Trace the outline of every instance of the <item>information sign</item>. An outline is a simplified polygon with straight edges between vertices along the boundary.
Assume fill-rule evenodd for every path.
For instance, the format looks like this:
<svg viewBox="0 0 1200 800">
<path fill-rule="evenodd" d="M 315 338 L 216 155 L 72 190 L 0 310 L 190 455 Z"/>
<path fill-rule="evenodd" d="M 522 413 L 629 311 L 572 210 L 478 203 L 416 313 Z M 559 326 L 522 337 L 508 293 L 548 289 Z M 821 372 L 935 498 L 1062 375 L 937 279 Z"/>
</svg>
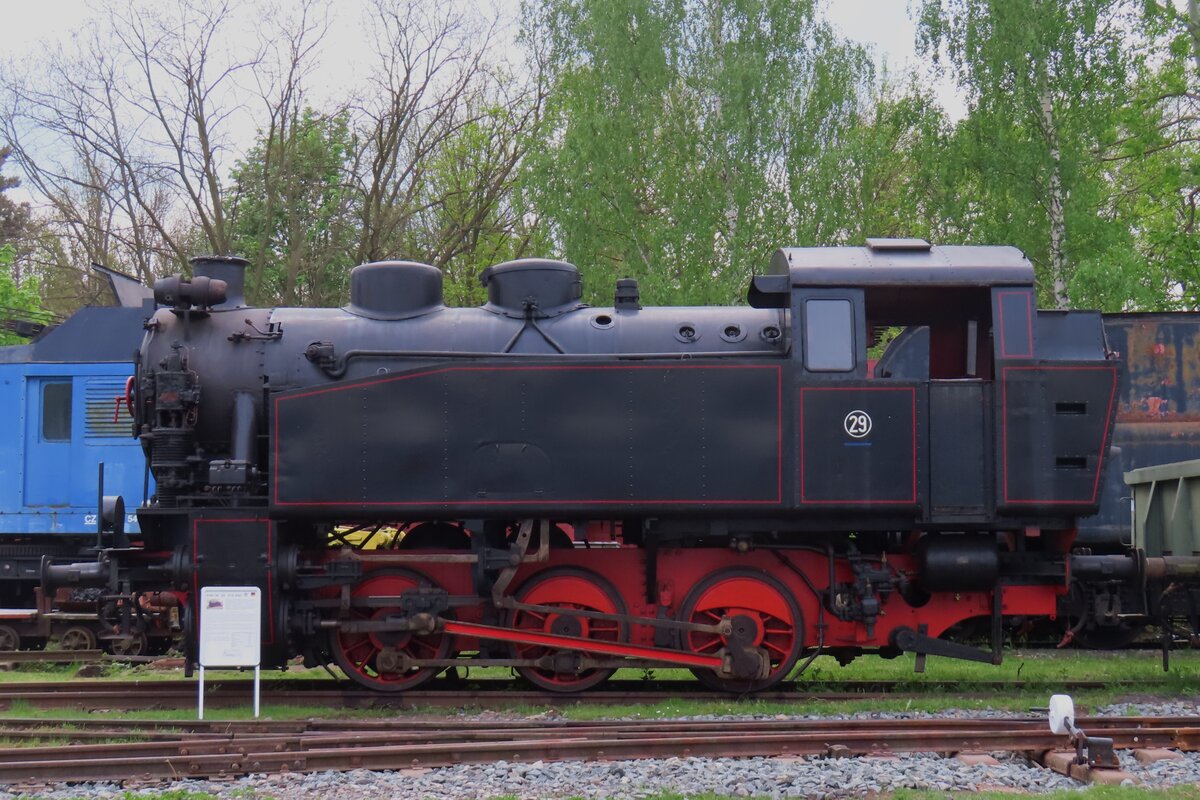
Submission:
<svg viewBox="0 0 1200 800">
<path fill-rule="evenodd" d="M 199 666 L 213 668 L 259 666 L 261 656 L 261 589 L 256 587 L 205 586 L 201 589 L 200 608 L 200 634 Z"/>
<path fill-rule="evenodd" d="M 254 717 L 259 717 L 260 699 L 261 628 L 261 588 L 252 586 L 206 586 L 201 589 L 199 608 L 199 682 L 198 713 L 201 720 L 204 716 L 204 681 L 206 668 L 241 668 L 252 667 L 254 671 L 253 691 Z"/>
</svg>

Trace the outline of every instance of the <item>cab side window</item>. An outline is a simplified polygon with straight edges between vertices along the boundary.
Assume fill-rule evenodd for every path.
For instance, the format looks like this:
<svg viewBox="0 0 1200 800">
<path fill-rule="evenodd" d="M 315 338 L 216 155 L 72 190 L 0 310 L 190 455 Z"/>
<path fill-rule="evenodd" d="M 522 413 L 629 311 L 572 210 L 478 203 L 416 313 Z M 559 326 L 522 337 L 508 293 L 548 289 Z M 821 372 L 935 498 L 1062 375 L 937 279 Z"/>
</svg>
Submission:
<svg viewBox="0 0 1200 800">
<path fill-rule="evenodd" d="M 804 353 L 806 370 L 814 372 L 847 372 L 855 369 L 855 347 L 852 302 L 844 299 L 810 299 L 805 301 L 805 322 Z"/>
</svg>

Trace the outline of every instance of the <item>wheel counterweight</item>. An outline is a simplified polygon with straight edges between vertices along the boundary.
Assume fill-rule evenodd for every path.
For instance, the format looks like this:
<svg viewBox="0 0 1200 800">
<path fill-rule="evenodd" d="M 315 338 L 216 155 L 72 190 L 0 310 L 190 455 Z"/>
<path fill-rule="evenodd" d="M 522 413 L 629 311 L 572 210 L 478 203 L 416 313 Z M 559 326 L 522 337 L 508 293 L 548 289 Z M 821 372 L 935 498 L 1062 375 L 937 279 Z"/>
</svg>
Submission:
<svg viewBox="0 0 1200 800">
<path fill-rule="evenodd" d="M 518 609 L 512 614 L 510 623 L 512 628 L 615 642 L 627 641 L 628 636 L 627 624 L 619 621 L 590 618 L 572 614 L 571 610 L 582 610 L 621 615 L 626 613 L 625 605 L 613 585 L 597 574 L 578 568 L 556 568 L 541 572 L 521 587 L 516 600 L 523 604 L 555 607 L 562 610 L 551 613 Z M 548 656 L 556 660 L 553 668 L 533 667 L 518 667 L 518 673 L 542 689 L 565 692 L 581 691 L 596 686 L 611 676 L 615 670 L 572 668 L 576 660 L 571 653 L 557 653 L 543 646 L 517 644 L 514 648 L 516 658 L 540 658 Z"/>
<path fill-rule="evenodd" d="M 425 633 L 404 630 L 355 632 L 336 629 L 331 634 L 330 648 L 335 662 L 351 680 L 373 690 L 395 692 L 412 689 L 430 680 L 442 671 L 442 667 L 403 667 L 403 659 L 444 659 L 449 657 L 452 637 L 439 632 Z M 434 586 L 428 578 L 414 571 L 403 569 L 388 569 L 371 572 L 354 587 L 351 594 L 352 600 L 379 597 L 397 597 L 420 588 Z M 406 616 L 406 612 L 400 607 L 352 606 L 348 621 L 378 621 Z"/>
</svg>

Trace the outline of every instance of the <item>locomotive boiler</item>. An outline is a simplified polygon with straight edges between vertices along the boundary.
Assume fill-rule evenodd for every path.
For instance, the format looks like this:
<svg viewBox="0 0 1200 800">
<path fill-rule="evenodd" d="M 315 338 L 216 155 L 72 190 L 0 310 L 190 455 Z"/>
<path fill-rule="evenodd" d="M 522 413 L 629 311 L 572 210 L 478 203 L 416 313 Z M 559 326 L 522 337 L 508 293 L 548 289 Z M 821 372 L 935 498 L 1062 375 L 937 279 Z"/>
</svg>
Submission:
<svg viewBox="0 0 1200 800">
<path fill-rule="evenodd" d="M 507 665 L 540 687 L 571 692 L 595 686 L 620 666 L 686 666 L 710 686 L 741 692 L 770 687 L 819 653 L 847 660 L 867 651 L 997 660 L 1004 618 L 1055 615 L 1073 572 L 1139 572 L 1137 558 L 1071 554 L 1077 519 L 1096 512 L 1109 447 L 1120 368 L 1097 312 L 1037 310 L 1033 266 L 1013 247 L 931 246 L 922 240 L 869 240 L 866 247 L 782 248 L 749 287 L 747 307 L 647 307 L 634 280 L 618 280 L 611 308 L 583 304 L 579 270 L 564 262 L 526 258 L 483 270 L 488 302 L 480 308 L 446 308 L 439 269 L 412 262 L 370 263 L 352 270 L 349 304 L 339 309 L 246 307 L 240 258 L 196 258 L 193 277 L 160 279 L 136 367 L 132 414 L 157 490 L 138 512 L 141 541 L 91 562 L 43 567 L 47 585 L 99 585 L 130 610 L 178 604 L 193 661 L 200 587 L 255 584 L 263 589 L 263 661 L 269 667 L 301 654 L 309 664 L 333 664 L 362 685 L 386 691 L 408 690 L 456 665 Z M 940 638 L 950 627 L 975 618 L 990 622 L 993 647 L 988 651 Z M 869 347 L 900 330 L 869 370 Z"/>
</svg>

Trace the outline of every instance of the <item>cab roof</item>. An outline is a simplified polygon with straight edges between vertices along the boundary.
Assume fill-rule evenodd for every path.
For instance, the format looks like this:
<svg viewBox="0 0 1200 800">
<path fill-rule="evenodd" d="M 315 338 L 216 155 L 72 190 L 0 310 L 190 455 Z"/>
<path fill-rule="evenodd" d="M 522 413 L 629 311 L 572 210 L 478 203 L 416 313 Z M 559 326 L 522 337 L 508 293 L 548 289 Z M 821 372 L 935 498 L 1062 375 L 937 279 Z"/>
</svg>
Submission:
<svg viewBox="0 0 1200 800">
<path fill-rule="evenodd" d="M 868 239 L 866 246 L 783 248 L 776 251 L 771 260 L 769 274 L 754 278 L 750 290 L 750 304 L 760 307 L 780 307 L 778 299 L 772 300 L 769 296 L 787 294 L 791 288 L 818 287 L 847 287 L 913 289 L 920 287 L 933 288 L 983 288 L 995 286 L 1033 286 L 1034 267 L 1019 249 L 1009 246 L 934 246 L 921 239 Z"/>
</svg>

